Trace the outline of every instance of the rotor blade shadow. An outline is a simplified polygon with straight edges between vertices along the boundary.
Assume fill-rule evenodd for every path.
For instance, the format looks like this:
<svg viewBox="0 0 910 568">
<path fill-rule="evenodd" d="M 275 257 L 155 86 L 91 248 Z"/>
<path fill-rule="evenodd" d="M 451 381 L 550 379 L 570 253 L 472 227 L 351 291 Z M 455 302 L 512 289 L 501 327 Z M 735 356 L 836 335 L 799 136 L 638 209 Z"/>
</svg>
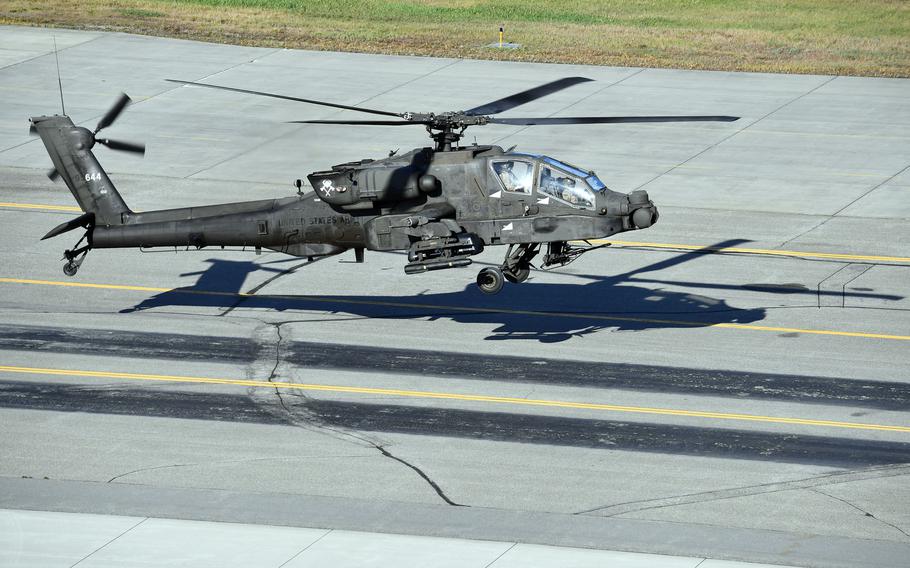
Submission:
<svg viewBox="0 0 910 568">
<path fill-rule="evenodd" d="M 262 271 L 281 273 L 282 270 L 264 265 L 299 260 L 295 258 L 283 259 L 260 264 L 254 261 L 210 258 L 204 261 L 210 266 L 200 271 L 179 274 L 181 276 L 199 276 L 193 285 L 163 292 L 146 299 L 132 307 L 121 310 L 120 313 L 126 313 L 165 306 L 184 305 L 230 308 L 242 296 L 242 290 L 248 276 L 253 272 Z M 190 302 L 186 301 L 190 295 L 194 300 Z"/>
<path fill-rule="evenodd" d="M 830 291 L 814 289 L 798 283 L 782 284 L 764 284 L 758 283 L 737 285 L 708 282 L 684 281 L 634 278 L 630 280 L 637 283 L 664 284 L 683 287 L 701 288 L 705 289 L 754 291 L 771 294 L 786 295 L 805 295 L 814 297 L 821 296 L 860 298 L 896 301 L 903 300 L 905 296 L 867 292 Z"/>
<path fill-rule="evenodd" d="M 426 294 L 417 297 L 396 295 L 329 296 L 307 295 L 242 295 L 240 291 L 247 274 L 263 267 L 253 262 L 209 259 L 210 267 L 201 273 L 195 286 L 170 290 L 146 299 L 123 312 L 178 306 L 188 306 L 286 311 L 291 310 L 350 314 L 367 318 L 413 319 L 418 318 L 445 318 L 458 323 L 485 324 L 481 329 L 493 327 L 486 339 L 495 340 L 517 339 L 556 342 L 605 330 L 622 331 L 639 331 L 664 328 L 697 328 L 722 323 L 751 323 L 765 318 L 765 309 L 737 309 L 723 300 L 699 295 L 635 286 L 616 277 L 597 280 L 583 284 L 570 283 L 532 282 L 509 288 L 494 298 L 482 293 L 471 283 L 461 290 Z M 237 297 L 245 299 L 238 307 Z"/>
<path fill-rule="evenodd" d="M 660 271 L 669 268 L 694 260 L 699 257 L 706 254 L 713 254 L 717 249 L 732 248 L 742 244 L 752 242 L 747 239 L 729 239 L 703 248 L 684 252 L 677 255 L 625 273 L 607 278 L 619 281 L 625 281 L 638 274 Z"/>
</svg>

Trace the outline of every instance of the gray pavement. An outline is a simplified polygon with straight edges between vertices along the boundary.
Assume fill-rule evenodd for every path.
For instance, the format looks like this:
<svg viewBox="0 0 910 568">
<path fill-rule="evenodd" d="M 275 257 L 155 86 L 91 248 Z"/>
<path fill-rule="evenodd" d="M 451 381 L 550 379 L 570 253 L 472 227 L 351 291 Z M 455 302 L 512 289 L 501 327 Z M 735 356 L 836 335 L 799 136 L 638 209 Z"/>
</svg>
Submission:
<svg viewBox="0 0 910 568">
<path fill-rule="evenodd" d="M 130 483 L 107 484 L 88 482 L 24 479 L 0 479 L 0 506 L 28 512 L 46 511 L 209 521 L 250 525 L 329 529 L 350 532 L 396 535 L 418 535 L 460 540 L 506 542 L 591 550 L 609 550 L 615 559 L 623 556 L 617 553 L 646 549 L 663 557 L 681 556 L 707 558 L 723 567 L 726 558 L 744 556 L 778 565 L 841 567 L 846 566 L 903 566 L 906 556 L 906 546 L 895 542 L 691 524 L 547 513 L 471 507 L 453 507 L 437 504 L 417 504 L 348 498 L 330 498 L 297 494 L 157 487 Z M 41 529 L 51 533 L 52 525 Z"/>
<path fill-rule="evenodd" d="M 909 257 L 910 82 L 906 80 L 605 68 L 258 49 L 106 33 L 0 27 L 0 425 L 0 507 L 22 509 L 262 524 L 567 546 L 804 566 L 902 566 L 910 549 L 910 495 L 907 491 L 910 414 L 910 262 L 870 257 Z M 840 259 L 696 254 L 669 249 L 619 248 L 590 254 L 561 272 L 534 272 L 530 281 L 489 299 L 474 289 L 472 269 L 404 276 L 402 255 L 370 253 L 362 266 L 345 256 L 312 263 L 271 253 L 93 251 L 74 280 L 65 280 L 58 261 L 68 238 L 38 239 L 74 212 L 22 205 L 74 206 L 66 189 L 44 177 L 50 159 L 28 131 L 27 116 L 56 112 L 59 105 L 50 36 L 57 35 L 68 114 L 93 126 L 122 89 L 137 101 L 106 134 L 149 144 L 145 160 L 100 149 L 97 154 L 129 205 L 138 210 L 290 195 L 294 179 L 332 164 L 427 144 L 422 130 L 288 125 L 282 121 L 344 116 L 318 107 L 174 85 L 164 78 L 197 80 L 400 111 L 464 109 L 561 76 L 583 75 L 596 80 L 522 107 L 520 114 L 733 114 L 744 118 L 733 124 L 477 128 L 477 140 L 548 153 L 594 169 L 616 191 L 646 188 L 662 210 L 654 228 L 621 236 L 631 241 L 702 246 L 733 246 L 847 255 Z M 498 264 L 502 252 L 491 248 L 479 261 Z M 269 382 L 308 384 L 315 388 L 269 388 Z M 557 403 L 529 407 L 518 398 Z"/>
<path fill-rule="evenodd" d="M 767 565 L 686 557 L 522 544 L 514 542 L 485 541 L 319 529 L 104 515 L 15 510 L 0 510 L 0 563 L 7 568 L 132 566 L 153 567 L 194 566 L 230 567 L 301 567 L 305 566 L 358 567 L 397 567 L 420 566 L 498 568 L 517 566 L 580 568 L 609 565 L 619 568 L 762 568 Z"/>
</svg>

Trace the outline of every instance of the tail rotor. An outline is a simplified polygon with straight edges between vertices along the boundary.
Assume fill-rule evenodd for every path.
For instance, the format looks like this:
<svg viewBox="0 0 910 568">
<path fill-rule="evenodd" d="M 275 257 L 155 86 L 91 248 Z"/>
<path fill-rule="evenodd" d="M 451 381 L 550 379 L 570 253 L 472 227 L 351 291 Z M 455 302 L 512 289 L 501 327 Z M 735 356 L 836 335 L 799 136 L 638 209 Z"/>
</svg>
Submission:
<svg viewBox="0 0 910 568">
<path fill-rule="evenodd" d="M 129 96 L 125 93 L 121 93 L 119 97 L 115 103 L 100 120 L 92 133 L 93 140 L 113 150 L 130 152 L 144 155 L 145 151 L 145 144 L 112 140 L 107 138 L 99 139 L 96 136 L 100 131 L 112 125 L 129 104 L 132 102 Z"/>
<path fill-rule="evenodd" d="M 125 109 L 132 101 L 126 93 L 121 93 L 115 103 L 102 117 L 93 131 L 82 129 L 87 139 L 85 145 L 86 148 L 90 148 L 96 143 L 103 145 L 113 150 L 133 153 L 145 155 L 145 145 L 141 143 L 114 140 L 107 138 L 97 138 L 96 135 L 102 130 L 114 124 L 117 119 Z M 58 171 L 53 167 L 47 174 L 48 178 L 55 182 L 60 176 Z M 30 129 L 30 134 L 34 134 L 37 132 L 33 124 Z"/>
</svg>

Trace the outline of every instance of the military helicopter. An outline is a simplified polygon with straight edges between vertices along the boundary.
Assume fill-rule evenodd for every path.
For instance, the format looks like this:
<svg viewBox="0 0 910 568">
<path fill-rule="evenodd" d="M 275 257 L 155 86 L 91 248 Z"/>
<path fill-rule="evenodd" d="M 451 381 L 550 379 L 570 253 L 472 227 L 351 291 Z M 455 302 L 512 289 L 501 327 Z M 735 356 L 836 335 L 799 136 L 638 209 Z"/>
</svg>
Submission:
<svg viewBox="0 0 910 568">
<path fill-rule="evenodd" d="M 269 97 L 382 116 L 380 120 L 301 120 L 292 123 L 376 126 L 423 126 L 436 145 L 378 159 L 365 159 L 341 164 L 306 176 L 314 191 L 303 192 L 301 179 L 296 180 L 297 196 L 189 208 L 136 212 L 130 210 L 91 151 L 96 143 L 117 150 L 144 154 L 144 145 L 96 137 L 100 131 L 114 123 L 131 100 L 123 93 L 93 130 L 77 126 L 65 114 L 30 118 L 32 132 L 40 136 L 55 166 L 48 176 L 62 178 L 85 213 L 47 232 L 43 240 L 82 227 L 86 232 L 73 248 L 65 251 L 64 274 L 75 275 L 89 251 L 95 248 L 135 247 L 248 247 L 259 252 L 264 248 L 308 259 L 335 255 L 353 248 L 357 262 L 364 261 L 364 251 L 407 251 L 406 275 L 466 266 L 487 246 L 508 245 L 502 265 L 480 269 L 475 282 L 484 293 L 499 293 L 505 280 L 518 284 L 528 279 L 533 260 L 546 244 L 538 269 L 563 267 L 585 253 L 603 247 L 586 243 L 621 232 L 650 227 L 658 220 L 658 210 L 645 191 L 634 191 L 627 195 L 612 191 L 591 171 L 545 155 L 513 152 L 494 145 L 458 145 L 468 127 L 492 124 L 519 125 L 564 125 L 738 120 L 730 116 L 657 116 L 504 118 L 495 115 L 591 79 L 570 76 L 463 111 L 437 113 L 393 112 L 191 81 L 169 80 L 181 84 Z"/>
</svg>

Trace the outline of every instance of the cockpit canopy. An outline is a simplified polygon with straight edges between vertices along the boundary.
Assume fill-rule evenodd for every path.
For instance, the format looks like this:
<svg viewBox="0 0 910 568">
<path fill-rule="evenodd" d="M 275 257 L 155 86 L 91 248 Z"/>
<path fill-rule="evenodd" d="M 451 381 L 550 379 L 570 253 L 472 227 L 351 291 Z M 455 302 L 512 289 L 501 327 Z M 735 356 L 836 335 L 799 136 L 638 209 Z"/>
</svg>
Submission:
<svg viewBox="0 0 910 568">
<path fill-rule="evenodd" d="M 607 186 L 593 173 L 544 155 L 518 154 L 507 154 L 490 160 L 490 165 L 496 178 L 500 181 L 504 190 L 509 192 L 531 194 L 536 190 L 538 199 L 551 198 L 557 202 L 581 209 L 595 209 L 595 193 L 604 191 Z"/>
</svg>

